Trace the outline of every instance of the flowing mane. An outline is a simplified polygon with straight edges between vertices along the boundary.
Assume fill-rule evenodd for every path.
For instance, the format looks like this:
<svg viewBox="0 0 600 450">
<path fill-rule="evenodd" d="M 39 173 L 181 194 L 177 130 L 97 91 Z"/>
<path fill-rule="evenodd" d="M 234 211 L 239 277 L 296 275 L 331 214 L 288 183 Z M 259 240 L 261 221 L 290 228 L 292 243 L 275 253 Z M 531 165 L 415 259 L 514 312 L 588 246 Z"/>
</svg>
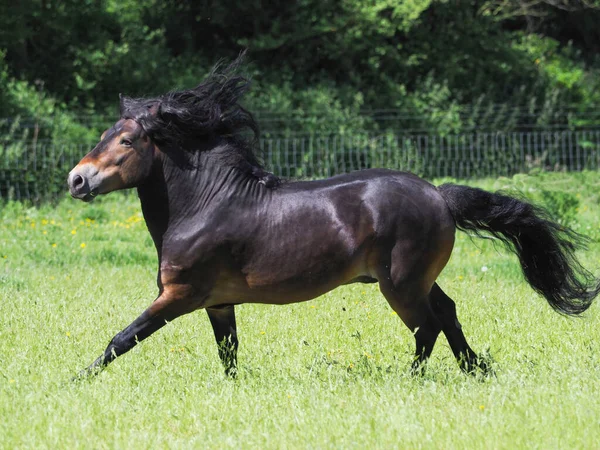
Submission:
<svg viewBox="0 0 600 450">
<path fill-rule="evenodd" d="M 137 120 L 153 140 L 160 144 L 180 145 L 209 135 L 238 135 L 249 128 L 257 139 L 259 132 L 259 127 L 251 114 L 238 103 L 250 86 L 250 80 L 238 73 L 244 59 L 243 53 L 234 61 L 224 68 L 221 62 L 213 68 L 205 80 L 193 89 L 171 92 L 155 98 L 141 98 L 137 99 L 121 96 L 121 118 L 128 118 Z"/>
<path fill-rule="evenodd" d="M 225 137 L 229 144 L 226 154 L 221 154 L 221 158 L 228 163 L 236 166 L 269 187 L 274 187 L 280 183 L 279 178 L 266 171 L 254 151 L 259 135 L 259 128 L 251 113 L 238 103 L 250 86 L 250 80 L 239 72 L 244 60 L 245 52 L 226 67 L 221 63 L 215 65 L 205 80 L 193 89 L 171 92 L 155 98 L 133 98 L 120 96 L 120 114 L 122 119 L 134 119 L 141 125 L 152 140 L 170 150 L 183 150 L 191 153 L 199 148 L 196 144 L 199 140 L 214 137 Z M 248 138 L 249 130 L 252 137 Z"/>
</svg>

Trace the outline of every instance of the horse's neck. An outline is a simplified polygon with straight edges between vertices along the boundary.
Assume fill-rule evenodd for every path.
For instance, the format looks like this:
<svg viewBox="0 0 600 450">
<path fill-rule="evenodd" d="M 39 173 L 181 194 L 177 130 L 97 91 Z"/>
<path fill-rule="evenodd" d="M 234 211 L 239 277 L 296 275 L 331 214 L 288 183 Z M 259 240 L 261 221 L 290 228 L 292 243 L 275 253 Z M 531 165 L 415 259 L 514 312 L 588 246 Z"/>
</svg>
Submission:
<svg viewBox="0 0 600 450">
<path fill-rule="evenodd" d="M 149 231 L 160 255 L 164 236 L 170 228 L 176 228 L 192 222 L 199 228 L 203 222 L 210 220 L 221 207 L 232 208 L 232 202 L 247 205 L 260 196 L 261 191 L 267 189 L 255 180 L 251 180 L 231 167 L 225 167 L 210 158 L 203 158 L 197 162 L 197 166 L 192 168 L 176 164 L 166 157 L 156 166 L 150 178 L 138 188 L 142 209 Z"/>
<path fill-rule="evenodd" d="M 169 220 L 169 216 L 168 193 L 163 175 L 160 170 L 154 170 L 150 178 L 144 183 L 137 188 L 142 210 L 147 227 L 154 242 L 160 259 L 162 252 L 162 245 L 163 237 L 167 229 Z"/>
</svg>

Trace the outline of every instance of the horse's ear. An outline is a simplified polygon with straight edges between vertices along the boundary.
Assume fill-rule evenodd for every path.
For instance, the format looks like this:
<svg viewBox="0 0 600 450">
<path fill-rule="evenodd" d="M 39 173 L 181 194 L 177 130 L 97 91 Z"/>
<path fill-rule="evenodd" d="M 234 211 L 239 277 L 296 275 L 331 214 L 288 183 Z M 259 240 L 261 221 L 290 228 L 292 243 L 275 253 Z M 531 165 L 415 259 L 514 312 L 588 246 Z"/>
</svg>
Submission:
<svg viewBox="0 0 600 450">
<path fill-rule="evenodd" d="M 131 100 L 133 100 L 129 97 L 127 97 L 120 93 L 119 95 L 120 105 L 120 116 L 123 117 L 126 112 L 131 104 Z"/>
<path fill-rule="evenodd" d="M 149 114 L 153 117 L 155 117 L 160 114 L 161 108 L 161 101 L 157 101 L 153 103 L 148 105 L 147 107 Z"/>
<path fill-rule="evenodd" d="M 121 118 L 146 117 L 150 116 L 155 117 L 160 114 L 161 100 L 151 101 L 136 100 L 126 96 L 119 94 L 120 104 L 120 114 Z"/>
</svg>

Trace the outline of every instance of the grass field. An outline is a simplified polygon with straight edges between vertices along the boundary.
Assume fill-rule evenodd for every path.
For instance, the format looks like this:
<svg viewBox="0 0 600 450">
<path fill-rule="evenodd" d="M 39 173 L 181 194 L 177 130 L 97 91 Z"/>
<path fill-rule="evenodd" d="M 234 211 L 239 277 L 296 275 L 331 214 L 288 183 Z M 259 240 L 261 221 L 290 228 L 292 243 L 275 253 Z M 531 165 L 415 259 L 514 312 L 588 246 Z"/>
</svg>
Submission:
<svg viewBox="0 0 600 450">
<path fill-rule="evenodd" d="M 450 262 L 438 281 L 457 302 L 459 317 L 472 347 L 492 357 L 496 377 L 465 376 L 459 371 L 444 337 L 440 336 L 424 377 L 412 377 L 409 372 L 415 340 L 381 296 L 376 285 L 353 285 L 341 288 L 311 302 L 285 306 L 245 305 L 236 308 L 241 343 L 239 377 L 232 381 L 223 375 L 207 316 L 202 310 L 178 319 L 122 357 L 94 379 L 71 383 L 70 378 L 101 354 L 111 337 L 135 318 L 155 296 L 156 256 L 134 195 L 113 194 L 88 205 L 68 198 L 51 207 L 31 208 L 11 202 L 0 209 L 0 448 L 529 448 L 600 448 L 600 309 L 597 303 L 581 319 L 565 318 L 556 313 L 524 283 L 515 257 L 489 240 L 473 240 L 461 233 Z M 544 174 L 472 183 L 488 189 L 518 189 L 546 205 L 576 229 L 600 240 L 600 180 L 595 172 L 574 175 Z M 595 242 L 580 257 L 587 267 L 600 275 L 600 245 Z"/>
</svg>

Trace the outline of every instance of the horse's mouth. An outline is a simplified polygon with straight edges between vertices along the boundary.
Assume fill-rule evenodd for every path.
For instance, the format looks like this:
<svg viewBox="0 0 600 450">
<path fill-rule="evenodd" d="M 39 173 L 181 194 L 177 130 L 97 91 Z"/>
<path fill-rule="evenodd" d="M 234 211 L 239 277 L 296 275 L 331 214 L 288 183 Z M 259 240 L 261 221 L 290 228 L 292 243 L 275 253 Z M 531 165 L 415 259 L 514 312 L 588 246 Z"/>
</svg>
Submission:
<svg viewBox="0 0 600 450">
<path fill-rule="evenodd" d="M 85 202 L 89 202 L 93 201 L 98 194 L 98 190 L 96 189 L 91 190 L 91 191 L 80 197 L 76 197 Z"/>
</svg>

